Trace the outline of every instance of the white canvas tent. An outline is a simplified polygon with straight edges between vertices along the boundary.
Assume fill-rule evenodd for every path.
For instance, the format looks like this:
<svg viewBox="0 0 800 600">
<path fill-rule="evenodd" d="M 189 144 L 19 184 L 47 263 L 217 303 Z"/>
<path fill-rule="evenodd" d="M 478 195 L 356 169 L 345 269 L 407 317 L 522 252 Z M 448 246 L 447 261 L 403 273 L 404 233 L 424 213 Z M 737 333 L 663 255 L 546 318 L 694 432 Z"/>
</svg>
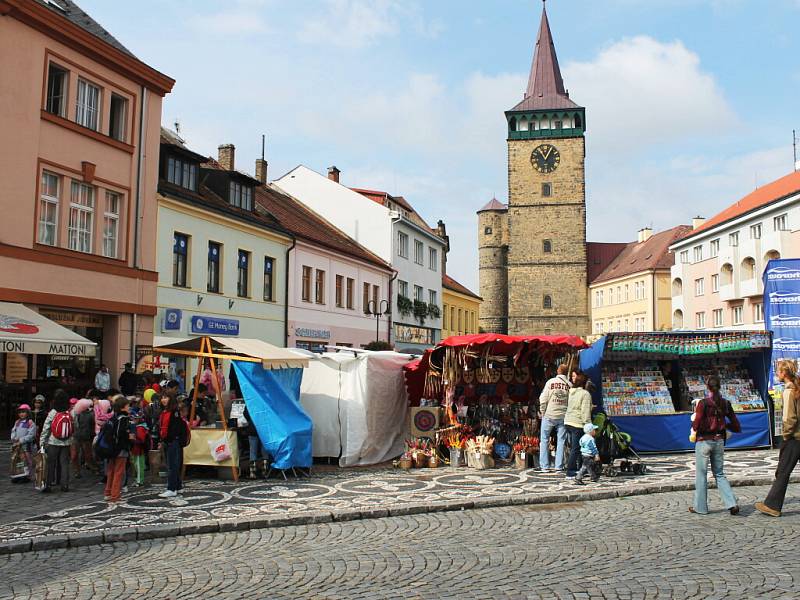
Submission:
<svg viewBox="0 0 800 600">
<path fill-rule="evenodd" d="M 376 464 L 394 458 L 402 453 L 404 441 L 408 436 L 407 397 L 402 367 L 411 359 L 410 355 L 393 352 L 366 352 L 353 355 L 347 351 L 320 355 L 302 354 L 310 357 L 310 363 L 304 372 L 301 388 L 301 404 L 313 421 L 313 456 L 318 457 L 339 457 L 340 467 Z"/>
<path fill-rule="evenodd" d="M 24 354 L 83 356 L 96 356 L 96 344 L 71 330 L 56 323 L 22 304 L 0 302 L 0 352 Z"/>
</svg>

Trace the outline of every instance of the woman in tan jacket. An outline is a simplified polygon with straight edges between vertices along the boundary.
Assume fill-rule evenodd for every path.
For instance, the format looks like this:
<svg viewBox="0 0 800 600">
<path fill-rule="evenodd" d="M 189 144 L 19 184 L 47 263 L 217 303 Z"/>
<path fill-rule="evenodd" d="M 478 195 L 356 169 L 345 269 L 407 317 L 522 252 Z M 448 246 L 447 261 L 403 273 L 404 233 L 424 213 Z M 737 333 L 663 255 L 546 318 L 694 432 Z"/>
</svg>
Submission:
<svg viewBox="0 0 800 600">
<path fill-rule="evenodd" d="M 566 469 L 566 477 L 576 477 L 579 466 L 579 461 L 581 456 L 579 444 L 580 439 L 584 434 L 583 426 L 591 421 L 592 400 L 590 392 L 585 389 L 588 377 L 583 373 L 578 372 L 574 374 L 573 387 L 570 391 L 564 422 L 571 447 Z"/>
<path fill-rule="evenodd" d="M 786 385 L 783 394 L 783 441 L 779 456 L 779 460 L 773 484 L 764 502 L 757 502 L 754 507 L 764 514 L 776 517 L 780 516 L 791 474 L 800 459 L 800 387 L 798 383 L 795 364 L 788 360 L 782 360 L 778 362 L 777 372 L 778 378 Z"/>
</svg>

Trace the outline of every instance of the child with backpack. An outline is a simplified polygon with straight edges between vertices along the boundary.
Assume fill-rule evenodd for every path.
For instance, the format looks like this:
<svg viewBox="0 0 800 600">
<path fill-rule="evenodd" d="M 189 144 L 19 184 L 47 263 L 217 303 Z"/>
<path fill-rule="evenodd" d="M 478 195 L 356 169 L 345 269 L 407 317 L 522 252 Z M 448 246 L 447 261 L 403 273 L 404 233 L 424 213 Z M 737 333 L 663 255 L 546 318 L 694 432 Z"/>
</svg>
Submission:
<svg viewBox="0 0 800 600">
<path fill-rule="evenodd" d="M 123 484 L 125 477 L 128 458 L 132 446 L 133 436 L 130 431 L 130 424 L 129 415 L 130 401 L 124 396 L 118 394 L 112 398 L 113 404 L 113 417 L 105 424 L 100 436 L 104 437 L 112 448 L 109 453 L 113 455 L 107 458 L 106 475 L 107 479 L 104 498 L 106 501 L 114 503 L 120 501 Z"/>
<path fill-rule="evenodd" d="M 53 406 L 44 422 L 40 440 L 40 451 L 46 454 L 47 472 L 46 480 L 41 492 L 48 493 L 59 478 L 60 473 L 61 489 L 64 493 L 69 491 L 70 448 L 72 444 L 74 432 L 74 424 L 70 409 L 68 396 L 61 388 L 54 393 Z"/>
<path fill-rule="evenodd" d="M 35 423 L 31 417 L 31 410 L 29 404 L 21 404 L 18 409 L 18 418 L 12 429 L 10 437 L 12 445 L 12 458 L 15 453 L 19 453 L 27 468 L 27 473 L 12 474 L 12 482 L 23 481 L 28 481 L 33 473 L 33 456 L 35 448 L 37 430 Z"/>
<path fill-rule="evenodd" d="M 145 455 L 149 451 L 151 442 L 149 428 L 143 414 L 139 414 L 134 419 L 134 438 L 131 453 L 135 476 L 135 481 L 133 485 L 137 487 L 144 485 L 145 469 Z"/>
</svg>

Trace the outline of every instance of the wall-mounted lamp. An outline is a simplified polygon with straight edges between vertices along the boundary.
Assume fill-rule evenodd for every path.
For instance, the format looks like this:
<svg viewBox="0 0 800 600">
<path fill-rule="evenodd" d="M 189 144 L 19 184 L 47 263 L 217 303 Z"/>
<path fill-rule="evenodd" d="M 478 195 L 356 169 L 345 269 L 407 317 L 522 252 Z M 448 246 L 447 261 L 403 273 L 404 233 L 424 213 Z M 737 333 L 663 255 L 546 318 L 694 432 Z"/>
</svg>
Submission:
<svg viewBox="0 0 800 600">
<path fill-rule="evenodd" d="M 229 299 L 228 304 L 229 311 L 231 309 L 232 309 L 233 306 L 235 301 L 233 299 Z"/>
<path fill-rule="evenodd" d="M 202 295 L 198 294 L 197 297 L 197 304 L 198 306 L 202 303 L 203 299 Z"/>
</svg>

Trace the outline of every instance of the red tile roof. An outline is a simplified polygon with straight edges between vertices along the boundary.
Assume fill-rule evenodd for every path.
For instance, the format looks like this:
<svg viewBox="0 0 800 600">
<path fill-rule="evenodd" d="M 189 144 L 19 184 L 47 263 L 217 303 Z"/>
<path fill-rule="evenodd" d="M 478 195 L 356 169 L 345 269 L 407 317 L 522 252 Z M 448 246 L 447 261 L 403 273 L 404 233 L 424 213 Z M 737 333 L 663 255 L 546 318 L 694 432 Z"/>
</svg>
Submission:
<svg viewBox="0 0 800 600">
<path fill-rule="evenodd" d="M 785 198 L 800 191 L 800 171 L 789 174 L 759 188 L 744 197 L 709 219 L 702 225 L 682 237 L 686 239 L 726 222 L 746 214 L 756 209 Z"/>
<path fill-rule="evenodd" d="M 587 242 L 586 248 L 587 252 L 587 278 L 590 283 L 603 271 L 608 267 L 608 266 L 629 243 L 619 243 Z"/>
<path fill-rule="evenodd" d="M 458 282 L 447 274 L 443 274 L 442 279 L 442 283 L 443 287 L 451 290 L 474 298 L 482 301 L 482 298 Z"/>
<path fill-rule="evenodd" d="M 507 210 L 508 206 L 502 203 L 495 198 L 494 198 L 476 212 L 478 213 L 486 211 L 503 211 Z"/>
<path fill-rule="evenodd" d="M 273 186 L 257 186 L 256 191 L 256 204 L 264 209 L 271 215 L 286 229 L 297 237 L 314 245 L 319 245 L 331 250 L 371 264 L 391 272 L 391 266 L 379 257 L 366 249 L 322 217 L 284 192 Z"/>
<path fill-rule="evenodd" d="M 669 246 L 686 233 L 692 229 L 690 225 L 680 225 L 673 228 L 653 235 L 647 240 L 643 242 L 630 242 L 605 269 L 594 279 L 590 281 L 590 285 L 646 271 L 670 268 L 674 263 L 674 255 L 668 251 Z"/>
</svg>

